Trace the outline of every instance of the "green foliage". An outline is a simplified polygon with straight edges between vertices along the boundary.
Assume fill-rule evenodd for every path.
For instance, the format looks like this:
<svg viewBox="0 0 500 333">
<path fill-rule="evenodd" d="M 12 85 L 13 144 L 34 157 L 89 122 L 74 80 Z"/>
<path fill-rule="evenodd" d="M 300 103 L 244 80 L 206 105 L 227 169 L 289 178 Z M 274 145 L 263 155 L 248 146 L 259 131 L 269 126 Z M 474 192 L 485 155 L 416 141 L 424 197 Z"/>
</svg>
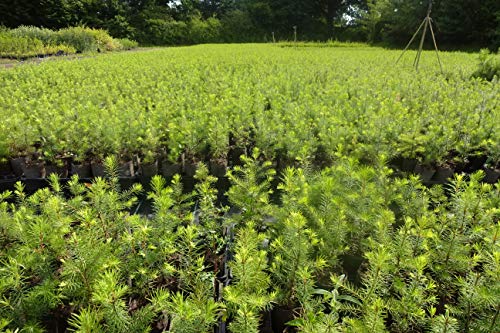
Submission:
<svg viewBox="0 0 500 333">
<path fill-rule="evenodd" d="M 88 332 L 95 332 L 97 333 L 104 332 L 104 330 L 100 323 L 102 319 L 100 313 L 90 308 L 83 308 L 79 313 L 75 313 L 69 321 L 70 329 L 71 332 L 83 333 Z"/>
<path fill-rule="evenodd" d="M 131 49 L 138 46 L 136 42 L 127 39 L 123 40 L 123 44 L 118 40 L 112 38 L 107 31 L 99 29 L 92 29 L 84 27 L 78 27 L 66 28 L 56 31 L 44 28 L 40 28 L 32 26 L 19 26 L 17 28 L 0 32 L 0 57 L 28 58 L 37 56 L 52 55 L 62 52 L 65 54 L 71 54 L 79 52 L 112 51 L 122 49 Z"/>
<path fill-rule="evenodd" d="M 303 304 L 307 301 L 314 286 L 314 278 L 318 270 L 322 269 L 325 265 L 324 258 L 313 258 L 313 248 L 319 241 L 318 236 L 310 229 L 306 227 L 306 220 L 300 213 L 292 212 L 279 226 L 279 234 L 271 243 L 273 259 L 271 268 L 273 272 L 273 282 L 279 289 L 278 299 L 280 303 L 288 307 L 293 308 L 298 302 Z"/>
<path fill-rule="evenodd" d="M 330 47 L 334 48 L 351 47 L 356 48 L 369 47 L 369 45 L 361 42 L 342 42 L 335 40 L 329 40 L 325 42 L 289 42 L 291 41 L 281 42 L 277 43 L 278 46 L 283 47 L 294 47 L 305 48 L 309 47 L 318 48 L 326 48 Z"/>
<path fill-rule="evenodd" d="M 76 50 L 78 52 L 93 52 L 97 51 L 99 45 L 95 34 L 89 29 L 82 27 L 72 27 L 68 28 L 62 29 L 57 32 L 57 41 L 62 44 L 72 45 Z"/>
<path fill-rule="evenodd" d="M 110 55 L 71 62 L 51 62 L 38 66 L 25 66 L 0 72 L 1 142 L 4 157 L 34 152 L 46 161 L 70 154 L 80 160 L 99 156 L 106 167 L 105 176 L 83 184 L 75 175 L 65 184 L 52 174 L 48 187 L 28 196 L 21 182 L 0 197 L 0 326 L 3 331 L 21 330 L 43 332 L 48 320 L 57 317 L 76 332 L 148 332 L 154 329 L 176 332 L 212 332 L 218 321 L 226 321 L 231 332 L 258 333 L 262 313 L 274 306 L 293 312 L 294 319 L 287 324 L 302 332 L 498 332 L 500 295 L 499 283 L 500 185 L 483 184 L 484 172 L 455 176 L 447 186 L 424 187 L 418 177 L 396 174 L 386 166 L 388 158 L 407 157 L 431 164 L 465 160 L 471 156 L 488 156 L 490 165 L 498 163 L 497 81 L 468 80 L 473 69 L 469 55 L 445 53 L 456 73 L 443 78 L 427 62 L 420 73 L 389 66 L 396 51 L 351 47 L 310 47 L 284 48 L 271 45 L 225 46 L 215 45 Z M 120 157 L 170 158 L 188 170 L 192 163 L 197 165 L 192 191 L 185 188 L 179 174 L 168 182 L 158 175 L 152 178 L 149 193 L 143 194 L 139 183 L 122 190 L 119 180 Z M 210 166 L 228 165 L 229 190 L 221 194 L 217 185 L 227 180 L 214 177 L 203 160 L 210 160 Z M 101 48 L 111 42 L 102 31 L 88 30 Z M 139 200 L 149 200 L 152 210 L 147 216 L 136 213 Z M 198 18 L 201 32 L 210 18 Z M 221 198 L 232 206 L 230 210 L 219 203 Z M 36 29 L 24 29 L 31 34 L 43 34 Z M 73 90 L 59 89 L 68 85 L 80 87 Z"/>
<path fill-rule="evenodd" d="M 464 331 L 495 332 L 499 326 L 500 285 L 499 280 L 500 258 L 498 250 L 500 186 L 481 183 L 483 173 L 455 177 L 449 185 L 430 188 L 421 185 L 416 177 L 393 179 L 384 166 L 368 167 L 351 158 L 340 158 L 333 167 L 318 173 L 291 168 L 284 170 L 280 187 L 281 203 L 273 206 L 268 200 L 269 183 L 274 174 L 256 150 L 252 157 L 243 157 L 244 165 L 232 174 L 231 198 L 241 211 L 229 217 L 216 201 L 215 179 L 201 163 L 193 193 L 183 194 L 180 178 L 175 176 L 169 184 L 159 176 L 153 178 L 148 198 L 152 201 L 153 213 L 149 216 L 130 214 L 142 187 L 137 185 L 126 191 L 120 190 L 116 176 L 117 158 L 106 158 L 107 176 L 82 185 L 76 175 L 65 186 L 53 175 L 49 187 L 28 196 L 19 182 L 15 189 L 0 196 L 0 323 L 4 332 L 26 331 L 43 332 L 45 323 L 58 313 L 74 332 L 147 332 L 154 328 L 176 332 L 211 332 L 219 319 L 228 321 L 230 332 L 258 333 L 262 311 L 268 311 L 274 302 L 282 309 L 293 309 L 294 319 L 287 324 L 302 332 L 460 332 Z M 229 273 L 223 269 L 226 248 L 233 254 L 228 261 Z M 227 287 L 219 280 L 221 272 L 232 279 Z M 360 257 L 359 267 L 352 268 L 349 259 Z"/>
<path fill-rule="evenodd" d="M 500 53 L 495 54 L 491 54 L 488 49 L 482 49 L 478 57 L 479 62 L 477 70 L 473 73 L 473 77 L 477 77 L 482 78 L 486 80 L 491 81 L 496 77 L 500 77 Z"/>
<path fill-rule="evenodd" d="M 144 25 L 144 30 L 140 35 L 139 39 L 143 44 L 164 45 L 184 45 L 219 42 L 220 38 L 221 22 L 216 17 L 211 17 L 207 19 L 203 19 L 198 16 L 194 16 L 185 21 L 176 20 L 169 18 L 165 19 L 161 18 L 151 18 L 147 19 Z"/>
<path fill-rule="evenodd" d="M 392 61 L 401 53 L 377 48 L 335 47 L 303 47 L 298 50 L 270 45 L 207 45 L 198 47 L 159 49 L 63 62 L 47 62 L 40 66 L 20 66 L 13 71 L 0 71 L 0 98 L 2 119 L 0 141 L 4 158 L 33 154 L 35 143 L 40 142 L 39 157 L 52 163 L 64 156 L 73 156 L 78 162 L 113 155 L 129 159 L 136 155 L 146 155 L 149 161 L 161 159 L 160 153 L 166 151 L 170 162 L 205 161 L 209 158 L 223 166 L 233 163 L 227 153 L 248 151 L 258 148 L 263 160 L 273 160 L 280 169 L 295 163 L 325 166 L 337 158 L 337 154 L 348 155 L 367 161 L 377 161 L 382 155 L 385 161 L 401 157 L 419 160 L 427 165 L 464 163 L 471 157 L 481 155 L 490 157 L 489 164 L 493 166 L 498 162 L 499 118 L 495 102 L 499 86 L 493 83 L 467 79 L 474 70 L 473 55 L 458 53 L 443 53 L 442 57 L 454 74 L 447 78 L 436 72 L 435 58 L 424 54 L 420 73 L 416 76 L 409 66 L 394 67 Z M 60 91 L 66 85 L 79 86 L 75 91 Z"/>
<path fill-rule="evenodd" d="M 255 333 L 259 332 L 260 318 L 261 311 L 270 307 L 270 302 L 274 300 L 275 294 L 268 292 L 271 281 L 269 276 L 266 271 L 267 267 L 266 251 L 260 248 L 266 239 L 266 235 L 257 232 L 253 223 L 249 223 L 237 234 L 237 241 L 234 247 L 234 260 L 229 264 L 234 280 L 233 284 L 224 289 L 224 298 L 228 305 L 228 309 L 232 319 L 228 327 L 231 332 L 251 333 Z"/>
<path fill-rule="evenodd" d="M 274 32 L 275 40 L 293 40 L 293 26 L 297 27 L 299 40 L 324 41 L 334 38 L 345 41 L 349 40 L 391 43 L 400 45 L 407 42 L 425 15 L 428 1 L 415 0 L 326 0 L 305 2 L 300 0 L 228 0 L 138 1 L 52 0 L 35 3 L 26 0 L 4 0 L 0 5 L 0 24 L 13 28 L 23 24 L 57 29 L 84 24 L 89 27 L 108 30 L 113 37 L 137 39 L 142 44 L 166 45 L 214 42 L 270 42 Z M 498 48 L 500 39 L 499 20 L 499 6 L 497 0 L 442 0 L 434 2 L 433 16 L 439 41 L 456 47 L 468 46 Z"/>
<path fill-rule="evenodd" d="M 97 45 L 97 49 L 99 50 L 106 51 L 112 51 L 116 50 L 120 48 L 120 44 L 118 41 L 111 37 L 107 31 L 98 29 L 92 29 L 88 31 L 90 31 Z"/>
<path fill-rule="evenodd" d="M 194 293 L 189 297 L 179 292 L 172 294 L 165 290 L 159 289 L 154 292 L 151 300 L 153 308 L 157 311 L 161 311 L 164 316 L 170 316 L 170 331 L 188 333 L 193 332 L 200 332 L 207 333 L 212 329 L 218 317 L 221 305 L 209 297 Z"/>
<path fill-rule="evenodd" d="M 122 39 L 116 39 L 116 41 L 118 44 L 118 48 L 121 50 L 129 50 L 137 48 L 140 45 L 136 41 L 125 38 L 120 38 Z"/>
<path fill-rule="evenodd" d="M 247 221 L 253 221 L 259 225 L 263 224 L 266 217 L 272 216 L 273 212 L 273 207 L 270 203 L 270 195 L 272 194 L 271 183 L 276 173 L 271 167 L 270 161 L 259 162 L 259 150 L 255 149 L 250 157 L 243 155 L 240 158 L 244 164 L 242 167 L 236 166 L 228 172 L 227 176 L 233 185 L 229 190 L 227 194 L 231 204 L 241 210 L 241 215 L 237 219 L 241 219 L 244 224 Z"/>
<path fill-rule="evenodd" d="M 499 19 L 498 15 L 500 7 L 495 0 L 475 1 L 442 0 L 433 2 L 432 16 L 434 29 L 437 34 L 438 43 L 459 48 L 470 45 L 476 48 L 480 46 L 497 49 L 499 32 L 498 27 Z M 359 22 L 366 39 L 371 42 L 382 42 L 403 45 L 408 42 L 419 26 L 426 14 L 429 2 L 416 0 L 401 1 L 397 0 L 367 0 L 367 11 L 362 11 Z M 432 47 L 431 39 L 428 35 L 427 46 Z"/>
<path fill-rule="evenodd" d="M 215 17 L 211 17 L 205 20 L 201 20 L 200 18 L 194 17 L 188 23 L 189 32 L 188 39 L 190 43 L 196 44 L 207 43 L 212 43 L 220 41 L 220 34 L 221 24 L 219 20 Z"/>
<path fill-rule="evenodd" d="M 8 30 L 13 37 L 20 38 L 25 37 L 30 39 L 37 40 L 41 41 L 44 45 L 51 44 L 55 43 L 55 32 L 49 29 L 45 28 L 41 28 L 33 26 L 25 26 L 23 25 L 11 30 Z"/>
<path fill-rule="evenodd" d="M 65 54 L 72 54 L 77 51 L 74 47 L 61 44 L 44 44 L 41 40 L 34 37 L 20 35 L 19 37 L 9 32 L 0 32 L 0 57 L 13 58 L 23 58 L 55 54 L 61 51 Z"/>
<path fill-rule="evenodd" d="M 146 19 L 145 28 L 139 39 L 143 44 L 164 45 L 177 45 L 186 43 L 187 25 L 185 22 L 179 21 L 156 19 L 151 18 L 147 20 Z"/>
</svg>

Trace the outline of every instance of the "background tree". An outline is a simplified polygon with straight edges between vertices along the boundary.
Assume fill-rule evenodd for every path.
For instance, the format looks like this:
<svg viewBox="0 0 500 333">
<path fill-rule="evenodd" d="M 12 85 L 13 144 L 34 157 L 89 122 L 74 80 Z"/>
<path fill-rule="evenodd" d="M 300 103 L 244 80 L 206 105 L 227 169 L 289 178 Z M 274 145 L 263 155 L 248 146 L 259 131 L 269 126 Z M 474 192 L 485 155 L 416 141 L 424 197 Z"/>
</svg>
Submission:
<svg viewBox="0 0 500 333">
<path fill-rule="evenodd" d="M 424 0 L 211 0 L 44 0 L 37 1 L 18 0 L 2 0 L 0 4 L 0 25 L 11 27 L 26 25 L 55 28 L 79 25 L 107 29 L 113 36 L 134 38 L 145 44 L 187 44 L 211 41 L 227 42 L 270 41 L 272 31 L 278 40 L 293 39 L 293 26 L 297 27 L 298 37 L 302 40 L 325 40 L 329 39 L 352 40 L 362 40 L 376 43 L 381 42 L 401 46 L 411 37 L 426 14 L 428 2 Z M 433 17 L 436 32 L 441 45 L 458 46 L 470 45 L 497 49 L 500 45 L 500 2 L 496 0 L 434 0 Z"/>
<path fill-rule="evenodd" d="M 500 2 L 493 0 L 434 0 L 432 16 L 434 25 L 441 44 L 450 45 L 473 45 L 480 46 L 489 45 L 493 48 L 498 48 L 500 39 Z M 373 42 L 378 42 L 382 41 L 400 45 L 408 40 L 416 30 L 426 14 L 428 6 L 428 1 L 414 0 L 368 0 L 368 10 L 364 11 L 361 20 L 366 40 Z"/>
</svg>

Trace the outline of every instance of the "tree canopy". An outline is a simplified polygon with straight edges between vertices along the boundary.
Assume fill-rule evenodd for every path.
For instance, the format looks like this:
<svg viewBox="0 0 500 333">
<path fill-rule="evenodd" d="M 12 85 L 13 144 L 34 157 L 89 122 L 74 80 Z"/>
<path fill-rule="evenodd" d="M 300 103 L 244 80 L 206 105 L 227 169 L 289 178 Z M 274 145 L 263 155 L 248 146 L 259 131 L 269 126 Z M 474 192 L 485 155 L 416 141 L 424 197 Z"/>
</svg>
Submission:
<svg viewBox="0 0 500 333">
<path fill-rule="evenodd" d="M 425 15 L 428 1 L 417 0 L 209 0 L 3 0 L 0 4 L 0 25 L 15 27 L 22 25 L 31 25 L 52 28 L 59 28 L 78 25 L 107 29 L 113 36 L 134 38 L 145 44 L 166 44 L 187 43 L 205 39 L 185 37 L 199 32 L 210 41 L 227 42 L 260 41 L 270 40 L 272 32 L 279 39 L 292 39 L 293 27 L 297 27 L 299 38 L 303 40 L 363 40 L 373 42 L 384 42 L 400 45 L 409 39 Z M 456 46 L 466 45 L 489 46 L 496 49 L 500 44 L 500 2 L 496 0 L 434 0 L 433 17 L 434 25 L 441 43 Z"/>
</svg>

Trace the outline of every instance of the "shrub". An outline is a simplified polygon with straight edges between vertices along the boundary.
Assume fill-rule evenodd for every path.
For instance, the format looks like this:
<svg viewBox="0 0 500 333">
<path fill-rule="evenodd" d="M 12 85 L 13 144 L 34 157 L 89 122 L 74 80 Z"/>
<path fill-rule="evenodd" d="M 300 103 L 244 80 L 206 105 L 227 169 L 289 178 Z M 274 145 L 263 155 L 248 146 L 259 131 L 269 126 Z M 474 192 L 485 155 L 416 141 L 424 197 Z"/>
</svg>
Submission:
<svg viewBox="0 0 500 333">
<path fill-rule="evenodd" d="M 138 47 L 138 42 L 131 40 L 127 38 L 122 38 L 124 39 L 116 39 L 119 45 L 119 49 L 122 50 L 128 50 L 133 49 Z"/>
<path fill-rule="evenodd" d="M 31 26 L 20 26 L 16 28 L 11 30 L 10 29 L 10 34 L 14 37 L 18 38 L 21 37 L 25 37 L 39 40 L 45 44 L 54 44 L 56 41 L 56 32 L 50 29 L 42 28 Z"/>
<path fill-rule="evenodd" d="M 101 29 L 94 29 L 83 27 L 74 27 L 62 29 L 58 31 L 30 26 L 22 26 L 10 30 L 4 27 L 0 32 L 2 35 L 3 48 L 1 50 L 3 57 L 7 53 L 13 56 L 17 56 L 21 55 L 24 57 L 46 54 L 53 54 L 62 51 L 66 53 L 84 52 L 105 51 L 112 51 L 125 49 L 129 49 L 139 46 L 135 41 L 125 39 L 121 40 L 115 39 L 105 30 Z"/>
<path fill-rule="evenodd" d="M 42 42 L 38 40 L 25 37 L 14 37 L 9 33 L 0 33 L 0 56 L 5 57 L 20 57 L 25 54 L 36 54 L 38 49 L 40 49 L 43 47 Z"/>
<path fill-rule="evenodd" d="M 15 58 L 25 58 L 39 56 L 56 54 L 57 52 L 61 51 L 65 54 L 72 54 L 76 52 L 75 48 L 65 45 L 57 45 L 51 44 L 45 45 L 40 39 L 23 36 L 14 36 L 9 32 L 0 32 L 0 57 Z"/>
<path fill-rule="evenodd" d="M 264 33 L 258 30 L 258 29 L 253 22 L 251 16 L 247 12 L 240 10 L 236 9 L 229 12 L 221 18 L 221 41 L 226 42 L 241 42 L 256 41 L 255 36 L 263 35 Z"/>
<path fill-rule="evenodd" d="M 477 70 L 473 73 L 473 77 L 483 78 L 484 79 L 490 81 L 495 77 L 500 77 L 500 53 L 495 54 L 491 54 L 488 49 L 483 49 L 480 53 L 478 58 L 479 62 Z"/>
<path fill-rule="evenodd" d="M 212 17 L 205 20 L 198 18 L 193 18 L 189 23 L 189 42 L 195 44 L 216 42 L 219 38 L 221 30 L 221 24 L 219 20 Z"/>
<path fill-rule="evenodd" d="M 93 52 L 97 51 L 98 47 L 98 43 L 94 32 L 90 29 L 82 27 L 71 27 L 69 28 L 62 29 L 57 32 L 57 42 L 61 44 L 71 45 L 75 48 L 77 52 Z"/>
<path fill-rule="evenodd" d="M 186 23 L 181 21 L 170 20 L 156 19 L 150 19 L 146 21 L 146 26 L 143 34 L 141 37 L 141 41 L 147 44 L 160 45 L 166 45 L 185 44 L 188 28 Z"/>
<path fill-rule="evenodd" d="M 52 55 L 57 54 L 62 52 L 62 53 L 66 55 L 70 54 L 74 54 L 76 53 L 76 49 L 72 46 L 64 45 L 65 44 L 60 44 L 58 45 L 48 45 L 44 46 L 44 51 L 43 55 Z"/>
<path fill-rule="evenodd" d="M 157 19 L 147 19 L 143 33 L 139 36 L 141 43 L 156 45 L 183 45 L 190 44 L 211 43 L 220 40 L 222 25 L 220 21 L 216 18 L 209 18 L 204 20 L 199 17 L 193 17 L 190 21 L 186 22 L 173 20 Z"/>
<path fill-rule="evenodd" d="M 92 34 L 94 38 L 97 45 L 98 50 L 103 51 L 113 51 L 119 49 L 120 49 L 120 45 L 118 41 L 112 38 L 106 30 L 98 29 L 85 29 L 87 30 Z"/>
</svg>

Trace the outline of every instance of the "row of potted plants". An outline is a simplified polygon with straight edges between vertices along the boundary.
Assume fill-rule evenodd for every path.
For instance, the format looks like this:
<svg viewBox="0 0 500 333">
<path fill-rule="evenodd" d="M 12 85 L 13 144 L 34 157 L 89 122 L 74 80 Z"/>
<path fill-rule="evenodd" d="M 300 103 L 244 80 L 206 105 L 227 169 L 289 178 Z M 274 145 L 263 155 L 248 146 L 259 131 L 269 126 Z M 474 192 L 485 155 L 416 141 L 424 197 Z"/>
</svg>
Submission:
<svg viewBox="0 0 500 333">
<path fill-rule="evenodd" d="M 275 48 L 271 46 L 212 46 L 155 50 L 130 54 L 112 54 L 97 58 L 48 63 L 38 66 L 23 66 L 9 71 L 0 71 L 0 117 L 0 158 L 29 156 L 39 149 L 46 164 L 58 164 L 60 156 L 71 156 L 80 162 L 115 154 L 130 160 L 138 154 L 146 164 L 162 158 L 161 151 L 167 149 L 169 161 L 176 163 L 184 156 L 201 160 L 226 158 L 231 150 L 257 147 L 269 158 L 313 160 L 319 163 L 334 158 L 337 153 L 347 153 L 368 161 L 384 154 L 387 158 L 401 157 L 421 160 L 424 165 L 462 162 L 474 155 L 486 156 L 489 169 L 496 167 L 500 158 L 500 114 L 497 103 L 499 84 L 469 78 L 468 71 L 474 71 L 473 54 L 444 54 L 450 69 L 446 76 L 440 76 L 424 66 L 419 74 L 390 66 L 388 62 L 395 52 L 379 49 L 359 51 L 354 49 L 308 49 L 298 55 L 294 50 Z"/>
<path fill-rule="evenodd" d="M 47 164 L 41 159 L 36 160 L 37 153 L 30 158 L 26 156 L 13 159 L 0 163 L 0 178 L 7 179 L 19 178 L 30 179 L 48 178 L 52 173 L 61 178 L 67 178 L 73 175 L 77 175 L 82 178 L 104 177 L 104 159 L 97 159 L 86 162 L 79 162 L 69 157 L 62 157 L 57 160 L 57 164 Z M 441 165 L 424 164 L 417 159 L 398 157 L 384 162 L 396 172 L 418 175 L 424 183 L 446 183 L 456 174 L 471 174 L 482 169 L 485 174 L 483 181 L 494 184 L 500 177 L 500 166 L 492 167 L 486 163 L 487 159 L 485 156 L 474 156 L 459 164 L 450 163 Z M 155 159 L 151 162 L 145 162 L 137 155 L 130 159 L 120 159 L 118 173 L 120 178 L 141 179 L 148 182 L 154 175 L 161 175 L 170 179 L 174 174 L 179 173 L 192 178 L 195 173 L 197 164 L 201 162 L 195 158 L 186 158 L 183 153 L 179 161 L 171 162 L 163 152 L 163 158 Z M 275 159 L 271 161 L 276 169 L 281 172 L 288 167 L 299 166 L 307 164 L 315 169 L 320 170 L 335 163 L 335 159 L 324 159 L 319 161 L 315 159 L 312 161 L 296 159 L 289 159 L 279 153 Z M 245 149 L 236 149 L 230 151 L 227 157 L 209 160 L 205 160 L 211 174 L 219 178 L 225 176 L 229 166 L 242 164 L 240 157 L 235 158 L 233 155 L 249 150 Z M 372 164 L 375 159 L 367 163 Z"/>
<path fill-rule="evenodd" d="M 478 172 L 467 178 L 458 175 L 448 186 L 424 187 L 418 177 L 392 179 L 392 170 L 384 165 L 367 166 L 352 158 L 343 157 L 321 172 L 298 168 L 287 168 L 280 178 L 277 199 L 272 192 L 277 172 L 257 149 L 251 156 L 241 156 L 242 164 L 229 169 L 230 188 L 226 193 L 231 207 L 217 204 L 216 178 L 210 175 L 207 166 L 200 164 L 194 177 L 197 181 L 192 192 L 183 190 L 180 176 L 174 176 L 169 184 L 162 176 L 153 176 L 147 196 L 154 209 L 149 216 L 133 215 L 142 187 L 139 183 L 126 190 L 120 190 L 118 180 L 118 160 L 106 158 L 106 177 L 82 184 L 76 175 L 63 188 L 56 175 L 50 175 L 51 186 L 27 197 L 20 182 L 14 191 L 0 194 L 0 295 L 0 327 L 5 332 L 25 331 L 126 332 L 212 332 L 216 326 L 218 332 L 401 332 L 420 331 L 445 332 L 473 331 L 496 332 L 500 326 L 500 291 L 498 251 L 500 184 L 492 185 L 480 182 L 485 173 Z"/>
</svg>

